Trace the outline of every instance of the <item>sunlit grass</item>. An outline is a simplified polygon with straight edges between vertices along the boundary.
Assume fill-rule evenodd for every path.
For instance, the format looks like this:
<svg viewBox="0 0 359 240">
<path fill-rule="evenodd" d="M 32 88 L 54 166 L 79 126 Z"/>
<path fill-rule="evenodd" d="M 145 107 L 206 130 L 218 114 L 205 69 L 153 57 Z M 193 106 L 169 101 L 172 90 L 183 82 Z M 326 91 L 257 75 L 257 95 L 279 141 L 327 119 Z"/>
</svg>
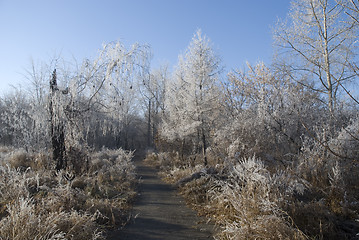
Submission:
<svg viewBox="0 0 359 240">
<path fill-rule="evenodd" d="M 65 177 L 71 173 L 64 171 L 56 172 L 51 169 L 51 159 L 47 153 L 28 153 L 22 150 L 7 151 L 1 156 L 0 175 L 0 239 L 39 239 L 102 239 L 104 231 L 109 227 L 125 225 L 128 218 L 130 204 L 135 195 L 135 186 L 136 176 L 134 172 L 134 166 L 131 160 L 133 153 L 120 150 L 104 150 L 100 152 L 88 155 L 88 167 L 84 163 L 82 169 L 72 169 L 73 178 Z"/>
</svg>

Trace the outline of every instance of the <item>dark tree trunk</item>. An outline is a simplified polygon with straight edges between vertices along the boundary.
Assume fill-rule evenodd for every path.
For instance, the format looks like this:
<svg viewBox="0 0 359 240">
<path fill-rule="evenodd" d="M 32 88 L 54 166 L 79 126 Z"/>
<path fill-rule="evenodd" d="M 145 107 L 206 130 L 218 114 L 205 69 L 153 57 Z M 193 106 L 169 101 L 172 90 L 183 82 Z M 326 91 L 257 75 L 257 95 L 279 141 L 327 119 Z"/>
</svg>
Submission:
<svg viewBox="0 0 359 240">
<path fill-rule="evenodd" d="M 147 143 L 148 147 L 151 147 L 152 145 L 151 136 L 152 138 L 151 133 L 151 99 L 149 99 L 148 106 L 148 121 L 147 126 L 148 124 L 147 129 Z"/>
<path fill-rule="evenodd" d="M 53 155 L 53 159 L 56 163 L 56 170 L 58 171 L 66 168 L 66 163 L 65 154 L 66 150 L 65 145 L 65 137 L 63 124 L 58 120 L 57 122 L 55 119 L 56 118 L 53 107 L 54 105 L 54 96 L 56 92 L 57 90 L 58 92 L 57 84 L 57 80 L 56 69 L 53 71 L 52 78 L 50 81 L 50 91 L 51 89 L 50 98 L 49 108 L 50 116 L 51 138 L 51 139 Z"/>
<path fill-rule="evenodd" d="M 203 149 L 204 164 L 206 167 L 208 164 L 206 152 L 207 145 L 206 144 L 206 139 L 205 134 L 203 128 L 202 131 L 202 141 L 203 147 L 202 151 Z"/>
<path fill-rule="evenodd" d="M 55 130 L 53 135 L 52 136 L 53 160 L 54 159 L 56 163 L 56 170 L 58 170 L 58 171 L 66 168 L 65 151 L 66 151 L 65 144 L 65 140 L 63 127 L 60 125 L 58 126 L 56 126 L 54 130 Z"/>
</svg>

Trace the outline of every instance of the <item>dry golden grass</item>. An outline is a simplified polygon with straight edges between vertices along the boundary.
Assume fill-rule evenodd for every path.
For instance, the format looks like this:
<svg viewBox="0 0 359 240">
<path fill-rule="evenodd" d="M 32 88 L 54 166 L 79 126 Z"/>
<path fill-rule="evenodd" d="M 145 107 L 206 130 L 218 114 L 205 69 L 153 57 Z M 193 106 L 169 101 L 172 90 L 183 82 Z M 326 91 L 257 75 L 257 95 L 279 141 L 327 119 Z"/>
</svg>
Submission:
<svg viewBox="0 0 359 240">
<path fill-rule="evenodd" d="M 101 231 L 116 225 L 123 226 L 128 220 L 128 213 L 132 200 L 136 194 L 135 189 L 136 180 L 135 169 L 132 160 L 133 153 L 120 150 L 104 150 L 100 153 L 89 155 L 83 152 L 73 150 L 69 159 L 70 171 L 75 177 L 74 179 L 63 177 L 69 173 L 65 171 L 55 172 L 50 170 L 52 165 L 49 154 L 44 153 L 29 153 L 19 150 L 2 155 L 0 169 L 0 239 L 34 239 L 34 235 L 38 239 L 102 239 Z M 86 163 L 81 165 L 80 160 Z"/>
<path fill-rule="evenodd" d="M 216 172 L 202 174 L 200 178 L 188 178 L 194 173 L 202 170 L 200 165 L 194 167 L 185 163 L 180 166 L 175 166 L 170 160 L 162 161 L 159 156 L 151 155 L 151 164 L 161 164 L 161 176 L 174 185 L 182 179 L 191 179 L 180 187 L 180 191 L 190 206 L 197 210 L 199 214 L 204 215 L 210 220 L 216 223 L 220 230 L 215 239 L 350 239 L 354 239 L 359 229 L 357 221 L 358 217 L 356 210 L 353 191 L 349 191 L 342 178 L 338 166 L 334 164 L 325 167 L 325 160 L 317 161 L 307 160 L 298 166 L 276 169 L 271 166 L 269 171 L 266 165 L 260 160 L 254 157 L 240 160 L 232 159 L 225 160 L 222 164 L 216 164 Z M 160 154 L 169 158 L 168 154 Z M 316 157 L 312 153 L 311 158 Z M 350 195 L 352 200 L 348 202 Z M 162 165 L 167 162 L 167 166 Z"/>
<path fill-rule="evenodd" d="M 23 240 L 32 239 L 69 239 L 74 240 L 93 239 L 102 239 L 101 234 L 98 228 L 92 220 L 90 215 L 81 213 L 74 211 L 69 212 L 61 211 L 48 213 L 48 212 L 35 204 L 34 201 L 28 198 L 25 199 L 21 198 L 7 206 L 8 216 L 0 220 L 0 227 L 1 231 L 0 235 L 1 239 Z"/>
</svg>

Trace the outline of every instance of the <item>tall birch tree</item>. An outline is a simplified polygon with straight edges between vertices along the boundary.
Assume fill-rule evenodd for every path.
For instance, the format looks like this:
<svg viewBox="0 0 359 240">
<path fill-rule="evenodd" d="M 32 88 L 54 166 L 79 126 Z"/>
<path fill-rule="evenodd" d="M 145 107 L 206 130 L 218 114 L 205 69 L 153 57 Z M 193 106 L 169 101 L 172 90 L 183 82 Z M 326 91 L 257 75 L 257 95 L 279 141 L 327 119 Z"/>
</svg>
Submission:
<svg viewBox="0 0 359 240">
<path fill-rule="evenodd" d="M 352 70 L 345 63 L 350 61 L 355 55 L 355 49 L 354 45 L 356 33 L 356 25 L 352 18 L 348 17 L 344 10 L 344 7 L 333 0 L 293 0 L 291 6 L 288 22 L 280 21 L 276 28 L 275 34 L 275 38 L 279 46 L 280 56 L 285 56 L 284 60 L 281 64 L 287 72 L 294 80 L 311 89 L 326 95 L 326 101 L 329 111 L 333 113 L 338 95 L 338 91 L 342 85 L 353 78 Z"/>
</svg>

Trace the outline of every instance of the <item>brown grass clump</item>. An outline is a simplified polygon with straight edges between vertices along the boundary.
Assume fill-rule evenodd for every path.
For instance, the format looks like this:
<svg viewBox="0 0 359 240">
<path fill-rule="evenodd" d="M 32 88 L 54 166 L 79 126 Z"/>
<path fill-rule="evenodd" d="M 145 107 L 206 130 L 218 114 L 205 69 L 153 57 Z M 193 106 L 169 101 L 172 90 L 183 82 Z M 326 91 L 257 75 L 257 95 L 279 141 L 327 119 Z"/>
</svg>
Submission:
<svg viewBox="0 0 359 240">
<path fill-rule="evenodd" d="M 58 240 L 63 239 L 79 240 L 86 239 L 102 239 L 101 235 L 96 226 L 89 215 L 84 214 L 74 211 L 68 213 L 63 211 L 57 212 L 53 212 L 49 214 L 41 209 L 37 208 L 31 199 L 27 198 L 27 199 L 20 198 L 20 199 L 11 204 L 7 205 L 8 216 L 4 218 L 0 221 L 0 238 L 3 239 L 21 240 L 34 239 L 54 239 Z"/>
<path fill-rule="evenodd" d="M 298 192 L 302 192 L 304 187 L 300 182 L 295 182 L 283 174 L 275 175 L 270 174 L 261 161 L 254 157 L 242 160 L 233 166 L 228 168 L 228 179 L 224 181 L 223 180 L 215 181 L 215 188 L 210 193 L 211 197 L 210 206 L 217 206 L 215 211 L 212 214 L 223 230 L 218 236 L 222 239 L 305 239 L 306 237 L 296 226 L 289 215 L 282 209 L 291 198 L 294 191 Z"/>
<path fill-rule="evenodd" d="M 0 239 L 25 240 L 35 239 L 37 238 L 44 237 L 44 239 L 66 239 L 64 233 L 59 231 L 56 227 L 56 222 L 60 219 L 62 214 L 56 216 L 52 214 L 47 217 L 44 215 L 36 213 L 34 204 L 32 203 L 30 199 L 26 199 L 20 198 L 19 200 L 11 204 L 7 204 L 7 210 L 8 216 L 1 219 L 0 224 Z"/>
<path fill-rule="evenodd" d="M 104 239 L 96 224 L 93 220 L 93 216 L 88 214 L 82 214 L 77 211 L 72 211 L 64 215 L 66 216 L 59 221 L 58 220 L 57 225 L 59 230 L 66 233 L 65 237 L 68 239 L 75 240 L 92 239 L 90 240 L 100 239 Z"/>
<path fill-rule="evenodd" d="M 34 153 L 32 160 L 30 163 L 30 166 L 33 171 L 47 171 L 51 170 L 53 165 L 51 160 L 49 158 L 48 154 L 47 154 L 43 152 Z"/>
<path fill-rule="evenodd" d="M 25 170 L 30 167 L 32 158 L 27 154 L 25 150 L 18 150 L 11 153 L 11 154 L 8 160 L 9 165 L 14 168 L 17 169 Z"/>
<path fill-rule="evenodd" d="M 200 215 L 205 215 L 210 216 L 212 213 L 214 209 L 209 206 L 210 196 L 208 193 L 212 190 L 215 185 L 213 181 L 215 180 L 209 175 L 206 175 L 198 179 L 196 179 L 187 183 L 183 186 L 180 189 L 181 194 L 187 199 L 187 203 L 192 206 L 192 208 L 196 209 Z"/>
<path fill-rule="evenodd" d="M 0 161 L 0 164 L 4 165 L 8 164 L 10 167 L 24 171 L 29 168 L 30 168 L 35 171 L 50 170 L 52 166 L 52 165 L 51 161 L 47 153 L 42 152 L 36 153 L 30 153 L 26 151 L 23 149 L 19 149 L 11 150 L 10 148 L 6 148 L 7 150 L 2 154 L 0 154 L 0 159 L 3 159 L 3 161 Z"/>
</svg>

